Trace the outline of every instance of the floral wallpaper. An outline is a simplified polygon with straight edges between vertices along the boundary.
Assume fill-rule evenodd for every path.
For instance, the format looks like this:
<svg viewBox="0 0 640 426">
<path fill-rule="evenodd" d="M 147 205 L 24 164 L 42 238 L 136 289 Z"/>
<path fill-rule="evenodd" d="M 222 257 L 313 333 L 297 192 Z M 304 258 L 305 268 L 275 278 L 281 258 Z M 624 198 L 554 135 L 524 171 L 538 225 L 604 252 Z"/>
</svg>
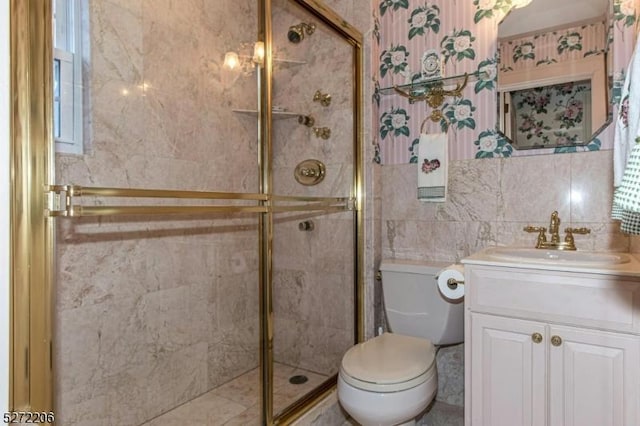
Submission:
<svg viewBox="0 0 640 426">
<path fill-rule="evenodd" d="M 512 92 L 511 104 L 515 106 L 515 139 L 521 148 L 541 148 L 549 144 L 565 145 L 582 142 L 591 136 L 591 122 L 589 114 L 590 109 L 584 107 L 590 102 L 591 92 L 591 85 L 589 81 L 584 84 L 569 83 L 523 90 Z M 593 148 L 600 148 L 599 144 L 589 144 Z"/>
<path fill-rule="evenodd" d="M 511 0 L 380 0 L 374 10 L 375 31 L 373 51 L 378 54 L 373 85 L 377 88 L 372 100 L 377 115 L 376 156 L 373 160 L 386 164 L 417 162 L 417 145 L 422 125 L 427 133 L 446 131 L 448 135 L 450 160 L 456 160 L 567 152 L 586 150 L 611 149 L 613 142 L 613 133 L 611 125 L 588 146 L 545 149 L 514 150 L 495 130 L 497 113 L 496 98 L 496 82 L 498 62 L 497 43 L 497 25 L 511 6 Z M 442 70 L 445 77 L 471 73 L 480 73 L 480 79 L 471 79 L 460 97 L 446 97 L 441 107 L 442 117 L 435 122 L 427 118 L 433 110 L 424 102 L 411 103 L 407 98 L 393 94 L 384 89 L 418 80 L 422 77 L 425 53 L 435 49 L 442 59 Z M 626 68 L 634 47 L 638 0 L 614 0 L 614 26 L 608 31 L 613 48 L 614 92 L 619 91 L 623 81 Z M 555 55 L 570 55 L 600 50 L 602 46 L 592 46 L 584 39 L 567 32 L 558 35 L 559 40 L 555 47 Z M 520 46 L 518 62 L 523 63 L 531 53 L 528 47 Z M 536 60 L 553 60 L 550 54 L 536 55 Z"/>
<path fill-rule="evenodd" d="M 500 60 L 500 72 L 507 72 L 536 67 L 540 67 L 565 61 L 597 55 L 601 55 L 605 53 L 606 30 L 604 22 L 600 22 L 536 35 L 518 39 L 499 42 Z"/>
</svg>

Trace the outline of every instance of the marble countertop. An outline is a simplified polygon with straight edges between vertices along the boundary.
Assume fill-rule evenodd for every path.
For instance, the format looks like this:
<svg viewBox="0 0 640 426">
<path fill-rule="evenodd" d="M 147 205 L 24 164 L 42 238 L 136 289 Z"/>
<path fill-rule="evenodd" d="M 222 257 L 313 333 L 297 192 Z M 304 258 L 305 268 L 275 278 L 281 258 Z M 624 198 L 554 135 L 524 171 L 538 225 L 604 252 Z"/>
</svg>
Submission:
<svg viewBox="0 0 640 426">
<path fill-rule="evenodd" d="M 599 253 L 606 255 L 615 255 L 623 257 L 629 261 L 624 263 L 611 264 L 593 263 L 595 264 L 581 263 L 573 263 L 569 261 L 557 260 L 559 261 L 540 259 L 519 259 L 513 258 L 509 259 L 496 256 L 495 252 L 498 247 L 489 247 L 463 259 L 459 262 L 465 265 L 474 265 L 497 266 L 511 268 L 525 268 L 529 269 L 542 270 L 610 275 L 640 278 L 640 254 L 600 252 Z M 515 249 L 531 249 L 531 247 L 518 247 Z M 583 253 L 595 253 L 597 252 L 585 252 Z"/>
</svg>

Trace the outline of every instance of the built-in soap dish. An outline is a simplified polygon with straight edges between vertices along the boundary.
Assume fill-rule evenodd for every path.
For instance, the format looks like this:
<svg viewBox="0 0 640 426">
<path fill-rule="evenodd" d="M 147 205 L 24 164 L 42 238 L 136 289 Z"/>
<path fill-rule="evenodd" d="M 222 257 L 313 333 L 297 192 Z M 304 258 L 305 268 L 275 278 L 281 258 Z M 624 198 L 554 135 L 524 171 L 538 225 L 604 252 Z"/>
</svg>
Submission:
<svg viewBox="0 0 640 426">
<path fill-rule="evenodd" d="M 308 159 L 299 163 L 296 167 L 294 172 L 294 176 L 297 182 L 303 185 L 308 186 L 316 185 L 324 179 L 326 170 L 325 166 L 321 161 L 314 159 Z"/>
</svg>

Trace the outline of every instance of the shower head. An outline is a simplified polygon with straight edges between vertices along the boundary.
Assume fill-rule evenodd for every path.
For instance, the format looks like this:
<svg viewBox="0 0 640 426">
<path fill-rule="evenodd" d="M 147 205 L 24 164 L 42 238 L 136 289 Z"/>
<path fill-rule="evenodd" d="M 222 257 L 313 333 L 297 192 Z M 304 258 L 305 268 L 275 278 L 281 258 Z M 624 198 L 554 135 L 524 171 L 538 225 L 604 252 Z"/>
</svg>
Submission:
<svg viewBox="0 0 640 426">
<path fill-rule="evenodd" d="M 299 23 L 301 24 L 294 25 L 289 28 L 287 36 L 290 42 L 296 44 L 300 43 L 304 38 L 305 34 L 310 35 L 314 33 L 316 26 L 312 23 L 309 24 L 305 23 Z"/>
</svg>

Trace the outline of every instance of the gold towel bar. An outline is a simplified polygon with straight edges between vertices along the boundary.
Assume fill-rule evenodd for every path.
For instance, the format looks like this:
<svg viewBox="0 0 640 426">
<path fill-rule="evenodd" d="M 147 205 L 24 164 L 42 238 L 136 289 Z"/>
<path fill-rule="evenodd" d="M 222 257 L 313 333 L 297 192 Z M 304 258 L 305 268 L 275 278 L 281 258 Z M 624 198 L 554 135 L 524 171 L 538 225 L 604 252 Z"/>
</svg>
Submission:
<svg viewBox="0 0 640 426">
<path fill-rule="evenodd" d="M 169 190 L 126 188 L 100 187 L 90 187 L 74 185 L 54 185 L 49 188 L 50 192 L 58 193 L 65 192 L 72 196 L 90 196 L 113 197 L 159 198 L 201 199 L 226 199 L 267 200 L 267 195 L 256 193 L 242 193 L 220 192 L 196 191 Z"/>
<path fill-rule="evenodd" d="M 332 212 L 354 210 L 356 205 L 352 198 L 346 197 L 273 196 L 256 193 L 244 193 L 166 190 L 126 188 L 98 187 L 88 187 L 72 185 L 53 185 L 48 187 L 49 201 L 48 216 L 55 217 L 112 216 L 121 215 L 187 215 L 221 213 L 256 213 L 279 212 L 312 211 Z M 264 202 L 267 204 L 253 205 L 84 205 L 75 202 L 82 197 L 156 198 L 192 199 L 207 200 L 238 200 Z M 275 205 L 276 202 L 294 202 L 306 204 Z"/>
</svg>

